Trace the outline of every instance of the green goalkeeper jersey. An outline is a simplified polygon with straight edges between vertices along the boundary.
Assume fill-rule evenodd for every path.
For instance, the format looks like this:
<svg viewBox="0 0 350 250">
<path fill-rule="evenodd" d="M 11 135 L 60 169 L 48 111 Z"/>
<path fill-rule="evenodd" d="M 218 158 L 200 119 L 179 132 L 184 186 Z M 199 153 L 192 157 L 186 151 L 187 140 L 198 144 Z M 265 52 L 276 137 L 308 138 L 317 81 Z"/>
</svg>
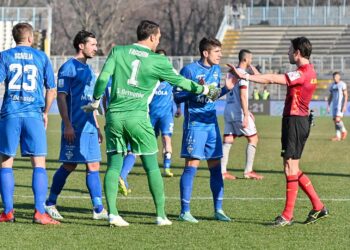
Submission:
<svg viewBox="0 0 350 250">
<path fill-rule="evenodd" d="M 97 80 L 93 95 L 95 99 L 100 99 L 104 92 L 107 84 L 111 77 L 112 81 L 108 111 L 111 112 L 143 111 L 148 113 L 148 106 L 161 80 L 166 81 L 183 89 L 194 93 L 199 94 L 203 92 L 203 86 L 200 85 L 179 75 L 167 58 L 163 55 L 152 52 L 149 48 L 139 44 L 134 44 L 125 46 L 117 46 L 113 48 L 109 55 Z"/>
</svg>

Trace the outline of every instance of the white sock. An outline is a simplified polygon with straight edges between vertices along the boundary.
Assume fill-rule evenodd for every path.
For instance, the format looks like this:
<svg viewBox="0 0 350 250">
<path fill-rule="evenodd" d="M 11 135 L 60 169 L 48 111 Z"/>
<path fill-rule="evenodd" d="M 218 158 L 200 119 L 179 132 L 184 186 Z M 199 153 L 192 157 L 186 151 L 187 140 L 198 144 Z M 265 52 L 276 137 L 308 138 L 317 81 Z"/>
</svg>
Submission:
<svg viewBox="0 0 350 250">
<path fill-rule="evenodd" d="M 346 132 L 346 129 L 344 124 L 343 121 L 340 121 L 339 123 L 340 131 L 342 132 Z"/>
<path fill-rule="evenodd" d="M 222 173 L 226 173 L 227 171 L 227 167 L 229 155 L 230 149 L 232 145 L 231 143 L 224 143 L 223 146 L 223 156 L 221 160 L 221 171 Z"/>
<path fill-rule="evenodd" d="M 244 173 L 247 173 L 253 171 L 253 166 L 255 155 L 256 150 L 256 146 L 252 144 L 248 143 L 247 145 L 246 152 L 246 164 Z"/>
</svg>

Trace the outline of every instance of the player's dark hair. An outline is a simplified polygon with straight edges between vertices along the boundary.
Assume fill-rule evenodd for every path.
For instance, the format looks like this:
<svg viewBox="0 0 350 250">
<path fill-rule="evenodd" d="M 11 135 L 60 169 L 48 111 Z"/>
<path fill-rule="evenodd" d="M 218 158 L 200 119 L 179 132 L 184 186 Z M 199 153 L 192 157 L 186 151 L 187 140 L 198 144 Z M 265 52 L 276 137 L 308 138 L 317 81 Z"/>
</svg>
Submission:
<svg viewBox="0 0 350 250">
<path fill-rule="evenodd" d="M 138 41 L 142 41 L 145 40 L 151 36 L 157 34 L 159 29 L 159 25 L 156 23 L 152 21 L 146 20 L 142 20 L 144 21 L 141 21 L 137 28 L 137 37 Z"/>
<path fill-rule="evenodd" d="M 296 38 L 291 40 L 291 43 L 293 47 L 294 51 L 295 51 L 299 50 L 302 57 L 308 59 L 310 58 L 312 50 L 312 45 L 310 41 L 305 37 L 298 37 Z"/>
<path fill-rule="evenodd" d="M 242 62 L 245 58 L 247 54 L 252 54 L 250 50 L 244 49 L 240 50 L 240 51 L 238 55 L 239 62 Z"/>
<path fill-rule="evenodd" d="M 33 27 L 28 23 L 18 23 L 13 27 L 12 32 L 13 38 L 16 43 L 17 44 L 21 42 L 26 38 L 28 33 L 32 33 L 33 31 Z"/>
<path fill-rule="evenodd" d="M 213 37 L 205 37 L 203 38 L 202 38 L 199 44 L 199 48 L 200 54 L 202 58 L 204 57 L 203 53 L 204 51 L 208 51 L 215 47 L 221 47 L 222 45 L 220 41 Z"/>
<path fill-rule="evenodd" d="M 333 76 L 334 78 L 336 75 L 340 75 L 340 72 L 336 71 L 332 74 Z"/>
<path fill-rule="evenodd" d="M 76 35 L 73 41 L 73 45 L 77 53 L 78 51 L 79 53 L 79 45 L 82 44 L 86 44 L 88 40 L 88 38 L 96 38 L 95 34 L 91 32 L 84 30 L 80 30 Z"/>
<path fill-rule="evenodd" d="M 162 54 L 166 56 L 167 54 L 165 50 L 163 49 L 157 49 L 155 52 L 158 54 Z"/>
</svg>

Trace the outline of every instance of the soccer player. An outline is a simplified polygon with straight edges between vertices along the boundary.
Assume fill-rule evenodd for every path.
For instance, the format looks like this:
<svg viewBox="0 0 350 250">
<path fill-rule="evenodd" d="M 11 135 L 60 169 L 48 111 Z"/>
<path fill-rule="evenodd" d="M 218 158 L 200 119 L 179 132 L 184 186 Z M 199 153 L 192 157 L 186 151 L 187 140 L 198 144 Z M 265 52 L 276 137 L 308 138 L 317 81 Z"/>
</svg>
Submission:
<svg viewBox="0 0 350 250">
<path fill-rule="evenodd" d="M 317 194 L 309 178 L 303 173 L 299 167 L 299 162 L 307 139 L 309 135 L 311 122 L 309 118 L 309 104 L 317 85 L 316 73 L 313 66 L 309 60 L 312 50 L 312 46 L 309 40 L 304 37 L 292 38 L 288 53 L 290 64 L 296 64 L 297 70 L 283 74 L 273 74 L 251 75 L 242 73 L 232 65 L 228 65 L 239 78 L 264 84 L 279 84 L 287 86 L 287 92 L 286 96 L 282 122 L 282 148 L 281 155 L 283 158 L 284 169 L 286 178 L 286 200 L 285 207 L 281 215 L 276 217 L 273 225 L 281 227 L 292 224 L 294 208 L 299 186 L 304 191 L 311 201 L 313 208 L 309 213 L 305 223 L 306 224 L 314 223 L 321 218 L 327 217 L 329 213 Z"/>
<path fill-rule="evenodd" d="M 158 87 L 149 106 L 149 111 L 151 123 L 155 131 L 156 138 L 158 136 L 160 131 L 162 135 L 163 151 L 163 165 L 164 171 L 163 176 L 168 177 L 173 177 L 173 174 L 170 169 L 171 165 L 172 149 L 171 138 L 173 131 L 174 124 L 173 111 L 173 87 L 167 81 L 162 81 Z M 166 56 L 165 50 L 157 50 L 156 53 Z"/>
<path fill-rule="evenodd" d="M 264 177 L 253 171 L 253 165 L 258 141 L 258 137 L 253 114 L 248 109 L 248 101 L 249 97 L 248 93 L 249 87 L 249 81 L 247 81 L 240 79 L 226 97 L 226 103 L 224 113 L 225 126 L 224 128 L 222 168 L 223 179 L 232 180 L 236 179 L 236 177 L 227 172 L 227 166 L 230 149 L 236 137 L 245 136 L 248 143 L 246 149 L 246 158 L 244 174 L 244 178 L 249 179 L 260 180 Z M 252 54 L 249 50 L 243 49 L 239 53 L 238 57 L 239 61 L 238 68 L 242 74 L 246 74 L 248 69 L 250 68 L 254 69 L 254 74 L 259 72 L 251 65 L 252 61 Z"/>
<path fill-rule="evenodd" d="M 332 114 L 335 125 L 336 132 L 336 136 L 330 140 L 335 141 L 345 140 L 347 136 L 347 131 L 344 124 L 342 120 L 343 115 L 346 111 L 348 98 L 347 87 L 345 82 L 341 81 L 341 77 L 339 72 L 333 72 L 333 78 L 334 82 L 331 85 L 329 89 L 330 94 L 328 100 L 327 111 L 330 112 L 330 106 L 332 103 Z"/>
<path fill-rule="evenodd" d="M 45 159 L 47 152 L 46 130 L 48 122 L 48 113 L 52 103 L 56 95 L 56 86 L 54 80 L 54 73 L 49 59 L 44 52 L 38 50 L 31 47 L 33 43 L 33 29 L 31 25 L 27 23 L 17 23 L 12 30 L 13 38 L 16 43 L 16 47 L 7 50 L 0 53 L 0 82 L 5 82 L 5 91 L 3 103 L 1 108 L 0 131 L 0 152 L 1 156 L 0 183 L 0 187 L 2 203 L 4 210 L 0 217 L 0 222 L 15 222 L 15 217 L 13 207 L 13 197 L 15 185 L 14 179 L 13 166 L 14 159 L 19 142 L 20 143 L 22 156 L 29 156 L 33 167 L 32 184 L 32 188 L 34 195 L 35 210 L 34 215 L 33 222 L 40 224 L 59 224 L 59 222 L 51 218 L 45 211 L 44 204 L 48 186 L 48 180 L 45 163 Z M 46 90 L 45 98 L 43 91 L 44 86 Z"/>
<path fill-rule="evenodd" d="M 140 156 L 147 175 L 149 186 L 156 208 L 156 224 L 161 226 L 172 225 L 171 221 L 167 219 L 164 208 L 165 200 L 163 182 L 157 159 L 157 153 L 158 149 L 155 134 L 149 119 L 148 108 L 149 103 L 161 79 L 187 90 L 198 94 L 203 93 L 212 99 L 217 99 L 221 90 L 213 86 L 202 86 L 179 75 L 166 57 L 155 53 L 161 35 L 159 25 L 151 21 L 143 20 L 137 27 L 138 42 L 131 45 L 114 47 L 110 53 L 97 80 L 93 95 L 94 101 L 82 107 L 87 112 L 97 109 L 109 78 L 112 77 L 111 95 L 107 113 L 105 130 L 106 134 L 107 162 L 107 170 L 104 182 L 109 215 L 109 225 L 114 226 L 126 226 L 130 225 L 118 213 L 116 206 L 117 188 L 115 184 L 118 180 L 123 162 L 123 156 L 127 151 L 127 142 L 131 145 L 132 152 Z"/>
<path fill-rule="evenodd" d="M 61 130 L 61 144 L 59 160 L 62 164 L 54 174 L 49 196 L 46 202 L 46 211 L 54 218 L 58 220 L 63 219 L 56 207 L 57 199 L 63 188 L 69 175 L 75 170 L 78 164 L 85 164 L 86 168 L 86 184 L 89 191 L 93 207 L 93 219 L 107 219 L 108 215 L 102 204 L 102 189 L 100 181 L 99 172 L 101 156 L 100 149 L 100 145 L 102 138 L 96 116 L 96 113 L 90 113 L 86 114 L 80 107 L 91 101 L 96 78 L 91 66 L 87 64 L 87 60 L 94 57 L 97 51 L 97 43 L 95 35 L 89 31 L 82 30 L 77 33 L 74 39 L 73 45 L 76 51 L 75 57 L 71 58 L 60 67 L 58 74 L 58 91 L 57 102 L 62 121 Z"/>
<path fill-rule="evenodd" d="M 130 172 L 134 166 L 136 159 L 136 155 L 131 152 L 130 144 L 128 144 L 127 147 L 128 150 L 126 155 L 124 157 L 123 164 L 119 179 L 119 191 L 122 195 L 127 196 L 131 191 L 130 187 L 129 186 L 127 178 Z M 110 78 L 107 85 L 103 98 L 103 102 L 102 102 L 104 110 L 104 112 L 106 115 L 111 92 L 112 79 Z"/>
<path fill-rule="evenodd" d="M 232 221 L 229 217 L 225 215 L 222 209 L 222 203 L 224 192 L 224 186 L 221 171 L 222 145 L 219 128 L 216 115 L 215 103 L 203 95 L 194 94 L 185 91 L 175 92 L 175 101 L 178 103 L 185 102 L 181 157 L 185 159 L 185 166 L 180 181 L 181 212 L 179 216 L 179 220 L 198 224 L 198 220 L 190 214 L 190 201 L 194 179 L 201 160 L 206 160 L 210 174 L 210 187 L 213 195 L 214 207 L 214 216 L 216 220 L 223 221 Z M 199 44 L 199 48 L 201 59 L 185 66 L 180 73 L 187 78 L 205 85 L 220 87 L 221 70 L 219 65 L 222 54 L 221 51 L 221 43 L 217 39 L 209 37 L 209 38 L 204 37 Z M 222 95 L 228 92 L 226 87 Z"/>
</svg>

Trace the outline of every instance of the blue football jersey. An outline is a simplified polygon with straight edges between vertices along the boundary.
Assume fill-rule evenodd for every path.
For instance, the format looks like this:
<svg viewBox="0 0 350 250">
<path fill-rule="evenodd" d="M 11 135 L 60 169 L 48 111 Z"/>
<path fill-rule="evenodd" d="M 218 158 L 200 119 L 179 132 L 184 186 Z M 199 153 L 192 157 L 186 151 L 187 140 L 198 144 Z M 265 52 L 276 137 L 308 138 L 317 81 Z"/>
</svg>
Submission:
<svg viewBox="0 0 350 250">
<path fill-rule="evenodd" d="M 164 81 L 160 83 L 160 84 L 156 90 L 152 100 L 149 106 L 149 113 L 151 117 L 162 117 L 165 115 L 169 114 L 173 115 L 173 88 L 168 82 Z"/>
<path fill-rule="evenodd" d="M 204 95 L 198 95 L 190 93 L 191 92 L 181 91 L 179 92 L 175 91 L 175 100 L 177 103 L 181 102 L 185 102 L 184 115 L 184 128 L 188 128 L 190 126 L 206 126 L 209 124 L 215 125 L 217 122 L 215 104 L 214 102 L 210 100 Z M 221 70 L 219 65 L 214 65 L 210 67 L 205 66 L 201 61 L 197 61 L 192 63 L 185 66 L 180 72 L 180 74 L 187 78 L 196 82 L 200 82 L 202 78 L 204 80 L 206 85 L 210 85 L 214 84 L 218 87 L 220 86 L 220 82 Z"/>
<path fill-rule="evenodd" d="M 66 93 L 66 99 L 68 111 L 69 118 L 71 123 L 73 127 L 76 132 L 87 132 L 91 133 L 96 132 L 96 126 L 93 114 L 92 112 L 85 113 L 81 108 L 81 106 L 85 105 L 92 101 L 93 92 L 96 80 L 96 77 L 90 65 L 82 63 L 75 58 L 71 58 L 60 67 L 58 74 L 58 92 Z M 64 126 L 62 121 L 62 131 Z"/>
<path fill-rule="evenodd" d="M 54 75 L 51 63 L 49 59 L 44 52 L 38 50 L 28 46 L 18 46 L 5 51 L 0 52 L 0 82 L 4 82 L 5 86 L 5 92 L 1 109 L 1 117 L 42 117 L 42 112 L 45 106 L 44 87 L 48 89 L 56 87 L 54 79 Z"/>
</svg>

